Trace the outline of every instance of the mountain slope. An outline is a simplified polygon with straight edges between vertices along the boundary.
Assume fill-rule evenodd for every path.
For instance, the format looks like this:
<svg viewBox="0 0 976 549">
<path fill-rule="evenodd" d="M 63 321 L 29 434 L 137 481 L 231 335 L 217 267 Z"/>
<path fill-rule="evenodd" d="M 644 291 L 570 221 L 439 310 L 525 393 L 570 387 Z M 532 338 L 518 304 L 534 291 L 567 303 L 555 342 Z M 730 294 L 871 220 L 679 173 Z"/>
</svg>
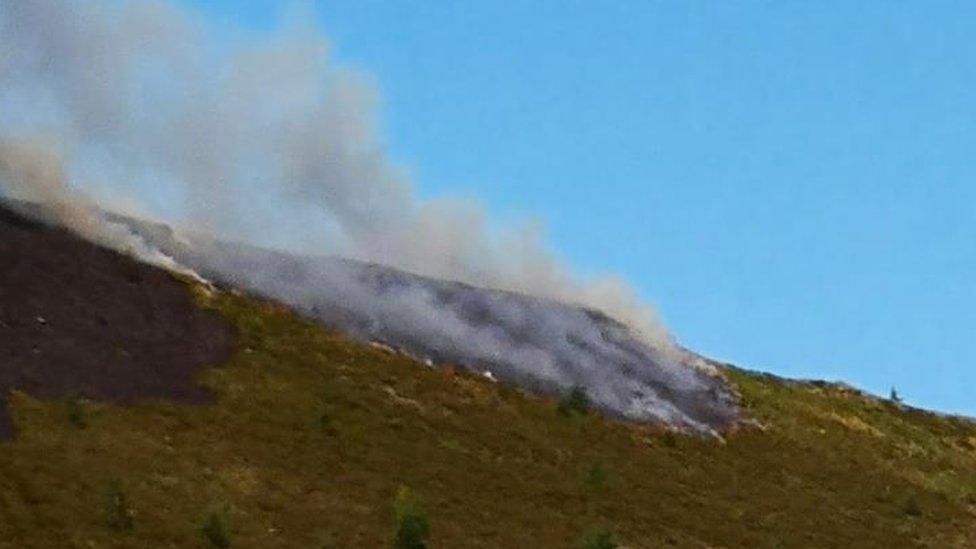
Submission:
<svg viewBox="0 0 976 549">
<path fill-rule="evenodd" d="M 735 395 L 720 373 L 695 354 L 677 348 L 671 341 L 647 341 L 599 311 L 518 293 L 484 288 L 412 274 L 385 266 L 336 257 L 312 257 L 226 242 L 198 235 L 176 235 L 169 227 L 108 213 L 108 218 L 131 229 L 149 244 L 189 268 L 221 284 L 247 290 L 293 306 L 302 313 L 363 341 L 377 341 L 439 364 L 450 363 L 491 374 L 502 381 L 545 394 L 557 394 L 575 386 L 585 387 L 594 404 L 608 413 L 637 420 L 663 422 L 683 429 L 707 432 L 730 427 L 740 419 Z"/>
<path fill-rule="evenodd" d="M 39 396 L 53 397 L 79 395 L 120 402 L 149 397 L 165 397 L 191 402 L 205 402 L 211 398 L 207 390 L 194 383 L 193 374 L 202 366 L 226 361 L 234 341 L 227 323 L 194 305 L 183 284 L 167 273 L 83 241 L 63 230 L 48 228 L 0 207 L 0 412 L 0 439 L 12 435 L 4 398 L 10 389 L 23 389 Z"/>
<path fill-rule="evenodd" d="M 870 398 L 838 385 L 789 381 L 720 366 L 739 389 L 745 414 L 758 420 L 760 426 L 724 432 L 724 440 L 671 434 L 651 426 L 617 421 L 597 414 L 560 414 L 555 400 L 536 397 L 464 370 L 431 368 L 411 358 L 355 341 L 298 316 L 285 307 L 230 291 L 216 292 L 197 284 L 168 278 L 196 302 L 194 314 L 219 315 L 236 336 L 233 353 L 217 368 L 200 370 L 195 380 L 214 394 L 212 403 L 180 403 L 162 395 L 127 404 L 53 397 L 42 390 L 13 391 L 9 402 L 17 436 L 0 444 L 0 547 L 208 547 L 202 528 L 211 516 L 220 516 L 233 547 L 389 547 L 394 533 L 394 496 L 403 485 L 423 499 L 431 525 L 430 547 L 573 547 L 589 532 L 607 528 L 627 547 L 976 547 L 976 425 Z M 73 265 L 57 262 L 37 275 L 68 286 L 76 276 Z M 126 285 L 125 271 L 94 263 L 104 279 Z M 165 380 L 177 364 L 159 363 L 154 373 Z M 166 329 L 162 319 L 142 329 Z"/>
<path fill-rule="evenodd" d="M 727 434 L 726 442 L 672 435 L 595 416 L 563 417 L 553 404 L 460 371 L 439 370 L 354 342 L 302 320 L 280 307 L 229 295 L 201 297 L 235 323 L 241 334 L 240 349 L 224 367 L 205 371 L 200 379 L 219 395 L 213 405 L 189 406 L 166 401 L 144 402 L 127 408 L 93 401 L 82 404 L 86 429 L 72 425 L 65 401 L 44 401 L 16 392 L 12 407 L 20 435 L 0 448 L 3 503 L 0 512 L 0 537 L 11 547 L 49 547 L 66 538 L 77 546 L 190 546 L 200 539 L 199 528 L 212 508 L 224 511 L 236 547 L 378 547 L 388 544 L 393 531 L 392 502 L 399 485 L 407 485 L 426 500 L 435 547 L 569 547 L 589 529 L 606 525 L 631 547 L 656 547 L 666 544 L 685 547 L 966 547 L 976 543 L 973 488 L 976 484 L 976 429 L 964 422 L 866 400 L 836 387 L 781 383 L 770 378 L 733 371 L 749 410 L 767 427 Z M 132 531 L 112 530 L 111 483 L 118 482 L 135 517 Z"/>
</svg>

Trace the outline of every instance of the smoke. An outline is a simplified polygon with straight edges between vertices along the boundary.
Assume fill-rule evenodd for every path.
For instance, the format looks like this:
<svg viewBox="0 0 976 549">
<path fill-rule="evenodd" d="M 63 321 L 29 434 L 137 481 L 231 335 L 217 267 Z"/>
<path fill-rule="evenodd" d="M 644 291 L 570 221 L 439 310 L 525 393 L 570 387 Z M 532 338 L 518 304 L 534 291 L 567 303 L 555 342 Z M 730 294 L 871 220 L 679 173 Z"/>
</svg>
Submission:
<svg viewBox="0 0 976 549">
<path fill-rule="evenodd" d="M 0 194 L 43 204 L 44 215 L 87 239 L 192 277 L 196 272 L 268 295 L 362 339 L 383 341 L 417 356 L 493 372 L 500 379 L 545 392 L 560 392 L 573 385 L 584 385 L 597 406 L 634 419 L 655 419 L 705 432 L 737 418 L 734 392 L 703 360 L 676 347 L 653 311 L 618 277 L 581 280 L 550 251 L 534 225 L 494 229 L 485 213 L 473 200 L 419 199 L 407 172 L 389 158 L 377 128 L 377 97 L 368 76 L 332 62 L 329 44 L 315 27 L 289 23 L 264 34 L 209 28 L 198 16 L 164 0 L 0 0 Z M 161 218 L 181 233 L 139 219 Z M 131 218 L 108 211 L 134 212 Z"/>
<path fill-rule="evenodd" d="M 224 29 L 221 41 L 208 38 L 213 32 L 194 14 L 162 0 L 4 0 L 0 5 L 0 131 L 4 185 L 58 205 L 58 216 L 85 237 L 122 247 L 81 199 L 80 188 L 104 205 L 106 199 L 134 203 L 171 223 L 228 238 L 318 255 L 335 254 L 393 266 L 410 272 L 590 306 L 628 324 L 650 343 L 669 347 L 671 339 L 651 308 L 641 303 L 629 286 L 614 277 L 582 282 L 545 247 L 537 231 L 525 227 L 491 230 L 484 212 L 470 201 L 418 199 L 406 172 L 387 156 L 374 119 L 377 97 L 368 78 L 331 61 L 329 44 L 316 28 L 292 23 L 260 36 Z"/>
<path fill-rule="evenodd" d="M 199 280 L 204 281 L 196 272 L 179 264 L 173 259 L 148 243 L 124 224 L 107 220 L 102 210 L 98 209 L 80 192 L 65 186 L 61 156 L 56 155 L 52 146 L 34 142 L 0 141 L 0 180 L 10 197 L 42 206 L 40 216 L 100 245 L 120 251 L 147 263 Z"/>
<path fill-rule="evenodd" d="M 530 296 L 428 278 L 379 265 L 340 258 L 296 255 L 196 236 L 179 239 L 165 226 L 116 215 L 111 218 L 124 224 L 182 263 L 232 287 L 252 290 L 291 305 L 306 315 L 362 340 L 380 342 L 421 359 L 464 366 L 527 389 L 548 394 L 561 393 L 571 386 L 584 386 L 594 404 L 604 410 L 636 420 L 653 420 L 706 433 L 731 424 L 737 417 L 735 398 L 727 384 L 694 355 L 641 344 L 627 327 L 594 311 Z"/>
</svg>

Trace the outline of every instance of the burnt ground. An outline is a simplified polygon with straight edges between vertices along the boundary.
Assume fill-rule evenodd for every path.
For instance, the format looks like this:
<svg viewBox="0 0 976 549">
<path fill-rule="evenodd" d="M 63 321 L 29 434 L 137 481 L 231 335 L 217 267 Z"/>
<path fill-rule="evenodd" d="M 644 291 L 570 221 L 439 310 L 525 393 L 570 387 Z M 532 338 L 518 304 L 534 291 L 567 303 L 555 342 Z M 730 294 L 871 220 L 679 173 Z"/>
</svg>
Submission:
<svg viewBox="0 0 976 549">
<path fill-rule="evenodd" d="M 213 398 L 209 391 L 195 382 L 195 373 L 204 366 L 220 364 L 228 358 L 235 338 L 230 326 L 214 314 L 197 306 L 184 284 L 166 272 L 86 242 L 65 231 L 33 222 L 0 206 L 0 439 L 8 439 L 15 434 L 6 402 L 10 389 L 18 389 L 39 398 L 80 397 L 125 404 L 148 398 L 167 398 L 190 403 L 203 403 Z"/>
</svg>

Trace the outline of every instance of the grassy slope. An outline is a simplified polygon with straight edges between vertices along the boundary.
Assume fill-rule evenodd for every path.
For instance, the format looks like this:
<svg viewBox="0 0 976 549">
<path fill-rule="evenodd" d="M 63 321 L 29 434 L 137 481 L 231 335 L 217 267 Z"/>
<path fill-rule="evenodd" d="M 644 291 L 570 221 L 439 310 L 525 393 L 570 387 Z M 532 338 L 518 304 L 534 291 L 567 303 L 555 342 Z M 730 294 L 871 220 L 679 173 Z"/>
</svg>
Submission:
<svg viewBox="0 0 976 549">
<path fill-rule="evenodd" d="M 121 408 L 94 402 L 81 403 L 85 429 L 71 423 L 68 403 L 14 395 L 13 406 L 20 437 L 0 447 L 0 541 L 0 547 L 205 547 L 199 528 L 214 509 L 226 516 L 234 547 L 389 547 L 393 529 L 392 499 L 401 484 L 424 497 L 432 527 L 432 547 L 573 547 L 585 531 L 607 525 L 630 547 L 825 547 L 976 546 L 976 428 L 960 421 L 868 401 L 834 387 L 785 383 L 732 370 L 750 413 L 767 427 L 730 434 L 725 443 L 666 435 L 646 428 L 615 423 L 594 415 L 566 418 L 555 412 L 556 405 L 465 373 L 432 368 L 355 343 L 297 318 L 283 309 L 228 295 L 200 297 L 240 327 L 241 349 L 227 366 L 206 371 L 201 380 L 219 393 L 216 404 L 196 407 L 160 401 Z M 135 518 L 131 532 L 112 529 L 110 486 L 117 481 Z"/>
</svg>

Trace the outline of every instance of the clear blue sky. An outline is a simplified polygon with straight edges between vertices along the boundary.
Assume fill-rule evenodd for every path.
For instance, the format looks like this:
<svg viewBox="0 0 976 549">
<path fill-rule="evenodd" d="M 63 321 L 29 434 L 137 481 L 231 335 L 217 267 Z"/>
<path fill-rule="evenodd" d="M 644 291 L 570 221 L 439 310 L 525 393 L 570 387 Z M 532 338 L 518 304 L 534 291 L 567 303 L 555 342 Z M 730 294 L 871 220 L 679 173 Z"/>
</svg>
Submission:
<svg viewBox="0 0 976 549">
<path fill-rule="evenodd" d="M 976 4 L 969 2 L 649 2 L 356 0 L 315 2 L 319 23 L 333 41 L 338 59 L 371 72 L 384 95 L 383 121 L 393 157 L 411 168 L 422 195 L 465 194 L 479 197 L 499 220 L 535 216 L 549 224 L 551 242 L 562 256 L 585 272 L 617 271 L 633 281 L 685 345 L 720 359 L 781 374 L 845 380 L 884 395 L 894 385 L 912 404 L 976 415 L 976 279 L 976 42 L 973 38 Z M 260 28 L 275 24 L 278 1 L 182 1 L 200 6 L 215 23 Z"/>
</svg>

